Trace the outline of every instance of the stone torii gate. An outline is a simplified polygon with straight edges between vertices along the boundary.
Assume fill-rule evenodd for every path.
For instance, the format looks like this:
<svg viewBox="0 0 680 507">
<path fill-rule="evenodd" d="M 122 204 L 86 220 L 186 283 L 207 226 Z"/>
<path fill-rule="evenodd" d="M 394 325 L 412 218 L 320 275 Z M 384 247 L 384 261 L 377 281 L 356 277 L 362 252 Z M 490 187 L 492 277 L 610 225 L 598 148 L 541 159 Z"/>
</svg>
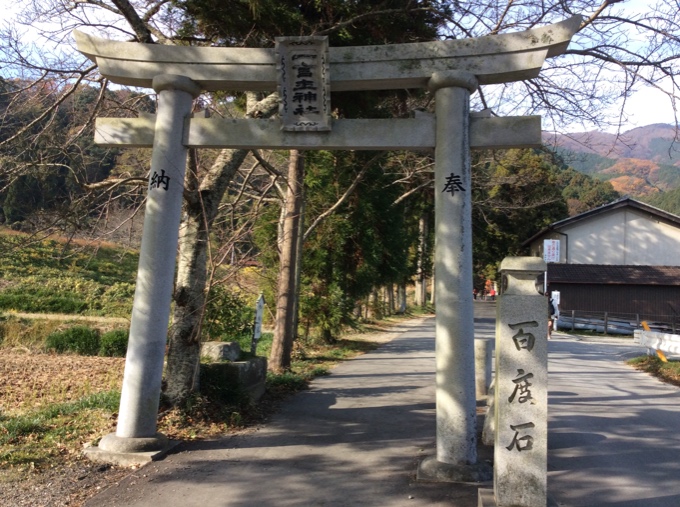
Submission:
<svg viewBox="0 0 680 507">
<path fill-rule="evenodd" d="M 322 38 L 284 38 L 272 49 L 180 47 L 111 41 L 74 31 L 79 51 L 98 64 L 100 73 L 113 83 L 154 89 L 158 95 L 157 116 L 132 119 L 97 118 L 95 140 L 102 145 L 153 147 L 141 250 L 119 414 L 116 432 L 103 438 L 91 457 L 111 461 L 142 462 L 167 449 L 167 439 L 158 433 L 156 425 L 178 238 L 187 148 L 235 148 L 385 150 L 431 150 L 435 152 L 436 392 L 436 456 L 421 464 L 419 478 L 476 481 L 487 479 L 485 467 L 477 464 L 473 318 L 470 150 L 541 146 L 540 116 L 492 118 L 470 116 L 469 99 L 479 85 L 504 83 L 537 77 L 545 59 L 562 54 L 582 22 L 579 15 L 558 23 L 522 32 L 469 39 L 378 46 L 329 48 Z M 349 91 L 427 87 L 435 96 L 435 115 L 420 114 L 408 119 L 330 119 L 329 108 L 330 91 Z M 193 99 L 205 91 L 278 91 L 282 97 L 281 120 L 190 118 Z M 295 71 L 300 81 L 285 81 Z M 300 89 L 315 93 L 294 96 Z"/>
</svg>

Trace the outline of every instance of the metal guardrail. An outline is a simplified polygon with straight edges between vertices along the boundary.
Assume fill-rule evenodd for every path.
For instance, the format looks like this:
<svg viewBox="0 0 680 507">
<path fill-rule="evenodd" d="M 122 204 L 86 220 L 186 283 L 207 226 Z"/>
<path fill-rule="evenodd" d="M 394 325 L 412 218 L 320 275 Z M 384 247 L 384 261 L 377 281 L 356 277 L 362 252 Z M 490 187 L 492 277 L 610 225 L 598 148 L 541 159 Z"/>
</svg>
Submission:
<svg viewBox="0 0 680 507">
<path fill-rule="evenodd" d="M 645 320 L 651 330 L 664 333 L 675 333 L 680 327 L 680 317 L 673 315 L 663 315 L 659 314 L 653 315 L 631 314 L 600 312 L 588 312 L 573 310 L 561 310 L 556 329 L 570 331 L 591 331 L 604 334 L 633 335 L 634 331 L 642 328 L 641 321 Z"/>
<path fill-rule="evenodd" d="M 648 330 L 635 330 L 634 335 L 634 342 L 651 350 L 655 350 L 659 358 L 666 363 L 667 360 L 664 354 L 669 354 L 680 355 L 680 335 L 667 333 L 656 332 Z"/>
</svg>

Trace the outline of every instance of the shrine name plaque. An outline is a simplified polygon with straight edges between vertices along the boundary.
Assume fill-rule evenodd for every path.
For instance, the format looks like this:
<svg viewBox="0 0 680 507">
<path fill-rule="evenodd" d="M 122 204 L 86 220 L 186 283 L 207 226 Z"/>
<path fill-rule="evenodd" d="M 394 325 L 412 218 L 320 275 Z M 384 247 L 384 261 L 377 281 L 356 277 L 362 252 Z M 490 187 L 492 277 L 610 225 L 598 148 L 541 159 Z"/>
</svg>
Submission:
<svg viewBox="0 0 680 507">
<path fill-rule="evenodd" d="M 287 131 L 331 131 L 330 98 L 330 82 L 328 48 L 328 37 L 310 36 L 308 37 L 277 37 L 275 50 L 280 104 L 281 129 Z"/>
</svg>

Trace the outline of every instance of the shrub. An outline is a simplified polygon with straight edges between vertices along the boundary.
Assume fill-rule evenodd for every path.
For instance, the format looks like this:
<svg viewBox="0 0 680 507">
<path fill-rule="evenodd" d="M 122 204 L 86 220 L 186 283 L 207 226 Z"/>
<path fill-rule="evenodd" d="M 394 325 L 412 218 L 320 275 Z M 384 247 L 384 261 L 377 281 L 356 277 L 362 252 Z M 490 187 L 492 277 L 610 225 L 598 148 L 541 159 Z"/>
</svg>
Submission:
<svg viewBox="0 0 680 507">
<path fill-rule="evenodd" d="M 100 340 L 99 331 L 85 326 L 75 326 L 65 330 L 52 333 L 46 338 L 45 348 L 49 350 L 53 350 L 58 353 L 71 352 L 81 355 L 97 355 L 100 347 Z"/>
<path fill-rule="evenodd" d="M 0 308 L 29 312 L 42 312 L 63 313 L 70 314 L 79 313 L 87 309 L 87 303 L 78 296 L 73 294 L 65 293 L 61 295 L 51 295 L 41 291 L 37 293 L 31 293 L 20 288 L 17 293 L 8 292 L 0 294 Z"/>
<path fill-rule="evenodd" d="M 112 357 L 124 357 L 126 354 L 129 336 L 129 332 L 124 329 L 120 329 L 107 332 L 102 335 L 100 339 L 99 356 Z"/>
<path fill-rule="evenodd" d="M 241 336 L 251 335 L 255 312 L 254 305 L 250 306 L 243 297 L 220 285 L 212 286 L 208 297 L 204 322 L 204 328 L 207 335 L 212 339 L 218 338 L 224 341 L 238 340 Z"/>
</svg>

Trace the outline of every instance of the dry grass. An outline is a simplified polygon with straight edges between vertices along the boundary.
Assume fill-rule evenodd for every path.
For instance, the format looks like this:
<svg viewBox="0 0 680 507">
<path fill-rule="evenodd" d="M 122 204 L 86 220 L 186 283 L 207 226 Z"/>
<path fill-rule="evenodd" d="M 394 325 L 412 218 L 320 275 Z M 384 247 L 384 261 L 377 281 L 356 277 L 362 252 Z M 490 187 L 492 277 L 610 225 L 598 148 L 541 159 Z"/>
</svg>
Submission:
<svg viewBox="0 0 680 507">
<path fill-rule="evenodd" d="M 0 349 L 0 411 L 5 416 L 14 416 L 40 410 L 50 405 L 68 403 L 96 393 L 120 390 L 125 359 L 102 357 L 46 354 L 4 349 Z"/>
<path fill-rule="evenodd" d="M 628 363 L 639 370 L 647 372 L 665 382 L 676 386 L 680 386 L 680 361 L 672 360 L 665 362 L 661 361 L 658 357 L 645 355 L 629 360 Z"/>
</svg>

